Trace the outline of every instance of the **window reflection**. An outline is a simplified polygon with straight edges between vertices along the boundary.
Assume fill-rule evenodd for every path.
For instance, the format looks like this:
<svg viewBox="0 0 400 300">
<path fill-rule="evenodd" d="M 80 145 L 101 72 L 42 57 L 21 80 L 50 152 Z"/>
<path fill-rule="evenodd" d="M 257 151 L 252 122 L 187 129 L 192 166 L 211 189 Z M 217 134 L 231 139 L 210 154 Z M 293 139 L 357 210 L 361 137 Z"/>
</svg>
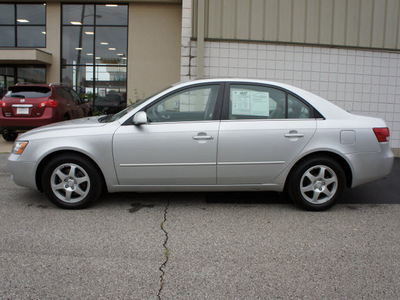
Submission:
<svg viewBox="0 0 400 300">
<path fill-rule="evenodd" d="M 0 25 L 13 25 L 15 22 L 15 16 L 14 5 L 12 4 L 0 4 Z"/>
<path fill-rule="evenodd" d="M 46 4 L 0 4 L 0 47 L 46 47 Z"/>
<path fill-rule="evenodd" d="M 1 26 L 0 29 L 0 46 L 5 47 L 15 47 L 15 27 L 11 26 Z"/>
<path fill-rule="evenodd" d="M 33 83 L 38 84 L 47 82 L 46 81 L 46 71 L 45 67 L 25 66 L 27 67 L 19 67 L 17 68 L 18 76 L 18 82 L 29 83 Z"/>
<path fill-rule="evenodd" d="M 46 29 L 45 27 L 39 26 L 32 27 L 32 26 L 27 27 L 23 27 L 19 26 L 17 30 L 18 35 L 17 36 L 17 43 L 19 47 L 41 47 L 46 44 L 45 43 L 46 36 L 44 33 Z"/>
<path fill-rule="evenodd" d="M 46 5 L 40 4 L 24 4 L 22 5 L 17 5 L 17 19 L 18 25 L 42 25 L 46 23 L 45 6 Z M 18 22 L 18 20 L 25 20 L 29 22 Z"/>
<path fill-rule="evenodd" d="M 101 16 L 97 21 L 97 25 L 125 25 L 125 27 L 128 23 L 128 7 L 125 5 L 97 5 L 96 9 L 96 13 L 100 16 Z"/>
<path fill-rule="evenodd" d="M 96 27 L 96 57 L 100 57 L 101 63 L 110 64 L 119 64 L 126 65 L 126 60 L 125 60 L 127 52 L 127 28 L 111 27 Z"/>
<path fill-rule="evenodd" d="M 63 46 L 62 50 L 63 56 L 63 63 L 68 64 L 72 64 L 76 65 L 83 64 L 93 64 L 93 51 L 94 35 L 90 34 L 87 34 L 87 32 L 94 33 L 94 27 L 85 27 L 79 26 L 77 27 L 65 27 L 63 30 L 62 44 Z"/>
<path fill-rule="evenodd" d="M 63 17 L 63 25 L 94 25 L 94 15 L 95 17 L 94 9 L 94 5 L 63 5 L 62 13 Z"/>
<path fill-rule="evenodd" d="M 16 84 L 17 83 L 36 83 L 40 84 L 46 82 L 46 67 L 42 65 L 17 65 L 19 66 L 11 65 L 5 66 L 0 66 L 0 94 L 7 91 L 8 87 Z"/>
</svg>

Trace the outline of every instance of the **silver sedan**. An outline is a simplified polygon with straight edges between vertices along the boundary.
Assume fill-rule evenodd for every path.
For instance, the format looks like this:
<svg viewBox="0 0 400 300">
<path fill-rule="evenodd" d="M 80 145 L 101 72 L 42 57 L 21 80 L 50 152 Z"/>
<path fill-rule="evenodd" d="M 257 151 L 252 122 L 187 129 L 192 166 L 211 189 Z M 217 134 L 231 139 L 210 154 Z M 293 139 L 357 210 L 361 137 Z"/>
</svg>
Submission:
<svg viewBox="0 0 400 300">
<path fill-rule="evenodd" d="M 43 191 L 52 202 L 63 208 L 83 208 L 95 201 L 105 189 L 109 192 L 209 191 L 287 191 L 293 201 L 308 210 L 323 210 L 332 206 L 339 197 L 345 187 L 353 187 L 383 178 L 390 173 L 393 163 L 393 155 L 389 146 L 389 131 L 384 121 L 377 118 L 354 115 L 307 91 L 284 84 L 266 81 L 234 79 L 209 79 L 178 84 L 133 105 L 114 115 L 87 118 L 57 123 L 31 130 L 18 138 L 8 159 L 8 167 L 16 184 Z"/>
</svg>

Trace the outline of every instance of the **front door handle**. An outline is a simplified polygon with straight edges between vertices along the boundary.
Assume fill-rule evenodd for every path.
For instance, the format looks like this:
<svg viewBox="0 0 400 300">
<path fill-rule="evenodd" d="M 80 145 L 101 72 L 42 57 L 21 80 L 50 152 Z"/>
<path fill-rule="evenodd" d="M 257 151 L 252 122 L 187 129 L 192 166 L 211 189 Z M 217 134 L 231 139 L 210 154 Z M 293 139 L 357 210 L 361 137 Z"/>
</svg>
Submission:
<svg viewBox="0 0 400 300">
<path fill-rule="evenodd" d="M 214 138 L 214 137 L 210 135 L 206 135 L 208 134 L 204 132 L 201 132 L 199 133 L 195 136 L 191 137 L 195 140 L 213 140 Z"/>
</svg>

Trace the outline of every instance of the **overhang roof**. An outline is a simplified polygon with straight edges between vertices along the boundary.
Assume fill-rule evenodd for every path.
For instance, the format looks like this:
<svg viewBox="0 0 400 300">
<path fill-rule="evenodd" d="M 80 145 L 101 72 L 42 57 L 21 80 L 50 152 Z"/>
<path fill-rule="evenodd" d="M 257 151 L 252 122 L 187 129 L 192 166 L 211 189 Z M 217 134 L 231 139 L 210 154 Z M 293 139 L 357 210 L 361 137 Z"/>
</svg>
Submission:
<svg viewBox="0 0 400 300">
<path fill-rule="evenodd" d="M 52 54 L 39 49 L 30 49 L 22 48 L 18 49 L 14 48 L 10 49 L 0 48 L 0 64 L 46 64 L 50 65 L 52 62 Z"/>
</svg>

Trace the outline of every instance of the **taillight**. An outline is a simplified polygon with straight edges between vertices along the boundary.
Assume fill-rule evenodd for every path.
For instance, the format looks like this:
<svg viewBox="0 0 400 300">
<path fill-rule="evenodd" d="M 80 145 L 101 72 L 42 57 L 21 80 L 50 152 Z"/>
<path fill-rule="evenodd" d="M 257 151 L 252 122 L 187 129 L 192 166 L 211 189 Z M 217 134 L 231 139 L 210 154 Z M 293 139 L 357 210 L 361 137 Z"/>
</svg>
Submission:
<svg viewBox="0 0 400 300">
<path fill-rule="evenodd" d="M 390 133 L 388 128 L 387 127 L 385 128 L 373 128 L 373 130 L 375 134 L 378 141 L 379 142 L 387 142 L 389 141 Z"/>
<path fill-rule="evenodd" d="M 1 105 L 0 103 L 1 107 L 3 107 L 3 108 L 7 107 L 7 103 L 4 101 L 0 100 Z"/>
<path fill-rule="evenodd" d="M 56 100 L 50 99 L 46 101 L 40 103 L 40 107 L 57 107 L 58 103 L 58 101 Z"/>
</svg>

